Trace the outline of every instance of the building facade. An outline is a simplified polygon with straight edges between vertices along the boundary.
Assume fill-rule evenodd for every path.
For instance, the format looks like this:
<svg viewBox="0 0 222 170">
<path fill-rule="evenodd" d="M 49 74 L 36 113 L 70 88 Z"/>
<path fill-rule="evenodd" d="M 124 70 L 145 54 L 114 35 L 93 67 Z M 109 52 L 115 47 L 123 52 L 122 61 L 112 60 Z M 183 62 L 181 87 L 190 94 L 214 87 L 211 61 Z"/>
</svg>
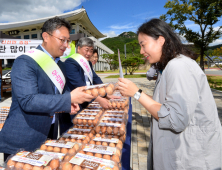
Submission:
<svg viewBox="0 0 222 170">
<path fill-rule="evenodd" d="M 63 18 L 70 22 L 72 26 L 72 29 L 70 34 L 70 38 L 71 40 L 76 42 L 76 44 L 81 37 L 88 37 L 92 39 L 95 43 L 95 48 L 97 48 L 99 52 L 100 57 L 98 62 L 95 67 L 96 72 L 97 71 L 102 71 L 108 69 L 110 69 L 108 63 L 107 65 L 106 61 L 101 58 L 101 55 L 105 53 L 111 54 L 115 53 L 99 41 L 97 40 L 100 38 L 106 37 L 92 24 L 84 8 L 82 8 L 77 10 L 70 12 L 58 15 L 57 16 L 61 18 Z M 41 34 L 42 34 L 42 30 L 41 29 L 45 21 L 56 16 L 51 16 L 53 17 L 48 17 L 34 20 L 28 21 L 9 23 L 0 23 L 0 30 L 3 34 L 12 36 L 13 37 L 21 39 L 33 39 L 40 40 L 42 39 Z M 8 64 L 8 62 L 12 62 L 14 60 L 5 59 L 3 64 Z"/>
</svg>

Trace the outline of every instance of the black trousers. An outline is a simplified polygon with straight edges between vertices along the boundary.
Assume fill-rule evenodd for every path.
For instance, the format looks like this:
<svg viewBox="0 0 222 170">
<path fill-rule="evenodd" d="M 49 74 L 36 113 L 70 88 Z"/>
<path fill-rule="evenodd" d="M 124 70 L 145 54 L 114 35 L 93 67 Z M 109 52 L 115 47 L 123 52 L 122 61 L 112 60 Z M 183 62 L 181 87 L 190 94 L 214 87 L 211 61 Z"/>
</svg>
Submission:
<svg viewBox="0 0 222 170">
<path fill-rule="evenodd" d="M 4 163 L 7 159 L 11 154 L 4 153 Z"/>
</svg>

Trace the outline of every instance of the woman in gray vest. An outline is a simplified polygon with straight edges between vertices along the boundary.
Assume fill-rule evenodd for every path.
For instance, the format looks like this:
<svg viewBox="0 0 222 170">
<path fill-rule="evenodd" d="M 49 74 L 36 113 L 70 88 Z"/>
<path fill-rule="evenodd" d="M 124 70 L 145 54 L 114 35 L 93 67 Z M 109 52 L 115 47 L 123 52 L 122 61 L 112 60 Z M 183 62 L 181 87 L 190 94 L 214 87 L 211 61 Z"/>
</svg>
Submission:
<svg viewBox="0 0 222 170">
<path fill-rule="evenodd" d="M 148 22 L 141 25 L 137 32 L 138 36 L 138 40 L 141 47 L 141 53 L 148 59 L 151 64 L 157 63 L 156 67 L 160 72 L 156 84 L 153 97 L 152 98 L 144 93 L 133 83 L 129 80 L 125 79 L 119 79 L 119 89 L 123 95 L 133 97 L 141 103 L 152 116 L 151 131 L 151 138 L 148 151 L 148 169 L 163 170 L 217 170 L 221 169 L 221 158 L 222 160 L 221 147 L 222 143 L 221 136 L 221 124 L 218 117 L 217 108 L 210 88 L 206 76 L 194 59 L 194 55 L 181 43 L 180 39 L 170 26 L 162 20 L 157 19 L 153 19 Z"/>
</svg>

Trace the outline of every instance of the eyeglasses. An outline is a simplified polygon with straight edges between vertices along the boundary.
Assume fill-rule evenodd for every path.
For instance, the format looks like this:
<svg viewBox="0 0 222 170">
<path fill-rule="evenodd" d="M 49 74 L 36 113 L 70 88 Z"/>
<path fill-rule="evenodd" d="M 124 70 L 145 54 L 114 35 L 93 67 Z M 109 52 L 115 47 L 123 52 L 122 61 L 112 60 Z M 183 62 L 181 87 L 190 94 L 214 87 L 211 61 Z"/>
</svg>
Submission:
<svg viewBox="0 0 222 170">
<path fill-rule="evenodd" d="M 69 46 L 71 41 L 70 39 L 62 39 L 55 36 L 49 33 L 48 34 L 58 39 L 59 41 L 60 39 L 61 44 L 63 44 L 67 43 Z"/>
</svg>

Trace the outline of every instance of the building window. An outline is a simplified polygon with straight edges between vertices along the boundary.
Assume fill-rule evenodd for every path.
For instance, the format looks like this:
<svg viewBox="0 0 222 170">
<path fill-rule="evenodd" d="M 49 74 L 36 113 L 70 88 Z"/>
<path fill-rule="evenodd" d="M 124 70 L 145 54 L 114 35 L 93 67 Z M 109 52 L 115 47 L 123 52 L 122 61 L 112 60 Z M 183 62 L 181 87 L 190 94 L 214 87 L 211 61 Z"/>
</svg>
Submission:
<svg viewBox="0 0 222 170">
<path fill-rule="evenodd" d="M 70 33 L 71 34 L 75 34 L 75 29 L 72 29 Z"/>
<path fill-rule="evenodd" d="M 24 35 L 24 39 L 29 39 L 29 35 Z"/>
<path fill-rule="evenodd" d="M 22 32 L 28 32 L 30 30 L 28 29 L 27 29 Z"/>
<path fill-rule="evenodd" d="M 37 34 L 32 34 L 31 37 L 33 39 L 37 38 Z"/>
<path fill-rule="evenodd" d="M 17 36 L 15 37 L 21 39 L 21 36 Z"/>
<path fill-rule="evenodd" d="M 30 31 L 35 31 L 37 29 L 35 28 L 34 28 Z"/>
</svg>

